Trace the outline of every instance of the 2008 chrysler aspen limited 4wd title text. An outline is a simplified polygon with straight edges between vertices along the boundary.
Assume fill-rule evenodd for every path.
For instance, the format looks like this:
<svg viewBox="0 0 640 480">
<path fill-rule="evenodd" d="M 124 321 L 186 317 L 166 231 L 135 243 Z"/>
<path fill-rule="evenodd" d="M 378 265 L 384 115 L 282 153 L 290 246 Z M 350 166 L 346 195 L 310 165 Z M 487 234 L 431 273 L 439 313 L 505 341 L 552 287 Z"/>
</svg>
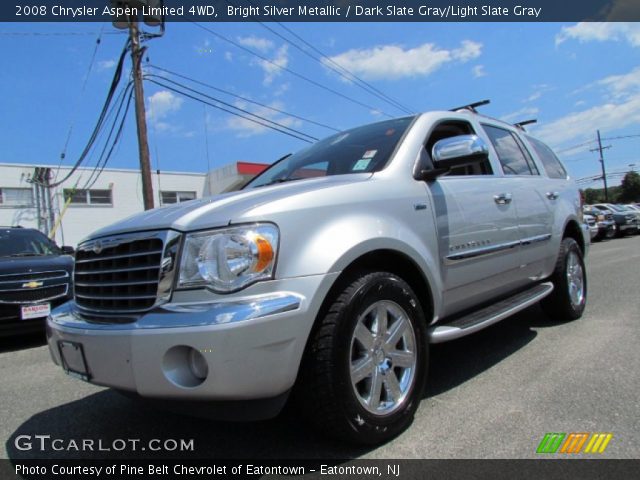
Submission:
<svg viewBox="0 0 640 480">
<path fill-rule="evenodd" d="M 98 232 L 79 245 L 76 255 L 74 300 L 58 308 L 48 320 L 48 342 L 54 361 L 69 373 L 94 383 L 173 406 L 188 406 L 191 411 L 241 410 L 245 418 L 275 416 L 291 392 L 313 423 L 329 433 L 356 442 L 376 444 L 395 436 L 409 426 L 425 387 L 429 344 L 458 338 L 489 326 L 541 300 L 547 315 L 564 321 L 581 317 L 587 294 L 584 260 L 590 239 L 582 221 L 579 191 L 549 147 L 525 133 L 523 129 L 480 115 L 471 106 L 447 112 L 433 112 L 376 123 L 339 133 L 278 161 L 239 191 L 144 212 Z"/>
</svg>

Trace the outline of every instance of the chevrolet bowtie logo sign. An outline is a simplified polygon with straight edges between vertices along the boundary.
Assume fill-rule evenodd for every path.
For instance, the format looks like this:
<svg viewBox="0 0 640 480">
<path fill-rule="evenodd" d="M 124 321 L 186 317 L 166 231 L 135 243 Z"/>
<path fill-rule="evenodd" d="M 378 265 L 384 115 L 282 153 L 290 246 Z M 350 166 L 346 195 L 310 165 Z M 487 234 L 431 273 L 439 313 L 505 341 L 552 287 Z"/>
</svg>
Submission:
<svg viewBox="0 0 640 480">
<path fill-rule="evenodd" d="M 22 288 L 29 288 L 31 289 L 41 287 L 43 284 L 43 282 L 39 281 L 32 281 L 22 284 Z"/>
<path fill-rule="evenodd" d="M 536 453 L 541 454 L 552 454 L 556 453 L 567 454 L 577 454 L 581 453 L 592 454 L 603 454 L 614 435 L 610 433 L 592 433 L 582 432 L 580 433 L 548 433 L 544 436 L 537 449 Z"/>
</svg>

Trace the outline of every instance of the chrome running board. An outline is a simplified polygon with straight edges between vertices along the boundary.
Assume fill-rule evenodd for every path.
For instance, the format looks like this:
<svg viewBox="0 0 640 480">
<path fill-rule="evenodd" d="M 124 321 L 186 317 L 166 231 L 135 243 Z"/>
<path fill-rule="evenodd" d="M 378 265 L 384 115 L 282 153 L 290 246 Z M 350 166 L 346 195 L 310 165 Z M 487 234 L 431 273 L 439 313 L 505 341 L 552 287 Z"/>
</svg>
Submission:
<svg viewBox="0 0 640 480">
<path fill-rule="evenodd" d="M 552 292 L 554 287 L 551 282 L 538 284 L 531 288 L 479 310 L 470 313 L 445 324 L 433 326 L 429 331 L 430 343 L 440 343 L 459 338 L 470 334 L 480 330 L 498 322 L 534 304 L 544 298 Z"/>
</svg>

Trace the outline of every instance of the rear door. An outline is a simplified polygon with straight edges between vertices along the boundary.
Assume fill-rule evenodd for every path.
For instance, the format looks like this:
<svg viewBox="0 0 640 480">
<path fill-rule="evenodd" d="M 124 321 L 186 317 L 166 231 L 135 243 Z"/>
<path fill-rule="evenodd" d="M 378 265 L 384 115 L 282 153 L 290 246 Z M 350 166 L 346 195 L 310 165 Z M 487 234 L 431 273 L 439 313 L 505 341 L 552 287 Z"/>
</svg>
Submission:
<svg viewBox="0 0 640 480">
<path fill-rule="evenodd" d="M 518 221 L 520 248 L 520 276 L 533 280 L 544 276 L 549 257 L 550 245 L 554 223 L 554 206 L 560 194 L 559 189 L 555 189 L 547 176 L 542 175 L 528 148 L 516 132 L 499 125 L 482 123 L 483 128 L 491 142 L 497 156 L 504 175 L 513 194 L 513 200 Z"/>
</svg>

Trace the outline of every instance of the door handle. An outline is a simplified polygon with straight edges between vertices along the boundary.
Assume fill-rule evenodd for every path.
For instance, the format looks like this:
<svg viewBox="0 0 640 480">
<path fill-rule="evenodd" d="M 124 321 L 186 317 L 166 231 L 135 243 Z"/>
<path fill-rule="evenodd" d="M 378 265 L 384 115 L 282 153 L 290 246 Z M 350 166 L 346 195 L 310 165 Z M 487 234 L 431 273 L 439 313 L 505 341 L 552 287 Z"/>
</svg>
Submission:
<svg viewBox="0 0 640 480">
<path fill-rule="evenodd" d="M 512 199 L 512 194 L 508 193 L 503 193 L 495 195 L 494 196 L 494 200 L 497 204 L 502 205 L 508 204 L 511 203 Z"/>
<path fill-rule="evenodd" d="M 559 192 L 547 192 L 546 195 L 549 200 L 556 200 L 559 196 Z"/>
</svg>

